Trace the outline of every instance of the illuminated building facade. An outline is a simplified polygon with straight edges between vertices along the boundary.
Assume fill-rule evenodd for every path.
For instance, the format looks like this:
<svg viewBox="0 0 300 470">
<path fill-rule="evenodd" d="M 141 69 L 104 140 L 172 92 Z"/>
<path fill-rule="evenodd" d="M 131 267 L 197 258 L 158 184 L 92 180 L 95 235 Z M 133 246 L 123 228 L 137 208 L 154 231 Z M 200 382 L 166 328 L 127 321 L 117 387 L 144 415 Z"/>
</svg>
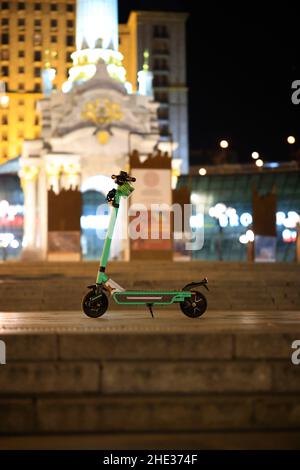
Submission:
<svg viewBox="0 0 300 470">
<path fill-rule="evenodd" d="M 189 166 L 188 135 L 188 91 L 186 81 L 186 54 L 185 50 L 186 44 L 185 29 L 187 14 L 183 13 L 167 12 L 140 11 L 131 13 L 126 25 L 119 25 L 120 39 L 119 49 L 124 56 L 124 65 L 127 72 L 127 79 L 134 84 L 137 71 L 141 70 L 143 62 L 143 50 L 149 50 L 150 56 L 150 68 L 153 73 L 154 100 L 160 103 L 158 111 L 161 139 L 167 140 L 171 139 L 179 144 L 173 153 L 174 159 L 181 159 L 181 173 L 186 174 Z"/>
<path fill-rule="evenodd" d="M 187 173 L 188 166 L 187 94 L 185 64 L 185 23 L 188 15 L 180 13 L 148 12 L 131 12 L 127 24 L 117 24 L 117 0 L 107 2 L 95 0 L 84 1 L 68 0 L 55 1 L 49 0 L 29 0 L 25 2 L 11 1 L 0 1 L 0 80 L 5 83 L 6 91 L 10 101 L 8 106 L 0 107 L 0 164 L 21 154 L 23 141 L 39 138 L 41 129 L 40 116 L 36 109 L 36 103 L 42 96 L 42 73 L 45 68 L 54 68 L 56 72 L 53 84 L 59 91 L 68 76 L 72 63 L 71 54 L 76 50 L 81 50 L 86 46 L 93 48 L 97 40 L 103 49 L 119 50 L 124 56 L 123 65 L 127 74 L 127 80 L 132 84 L 133 92 L 138 89 L 137 74 L 142 68 L 144 61 L 144 50 L 150 50 L 149 65 L 154 75 L 154 99 L 160 103 L 158 114 L 161 139 L 166 141 L 166 151 L 170 148 L 167 143 L 171 139 L 179 144 L 174 151 L 174 158 L 181 161 L 181 173 Z"/>
<path fill-rule="evenodd" d="M 40 133 L 40 125 L 39 116 L 36 110 L 36 103 L 42 96 L 42 82 L 41 77 L 43 68 L 49 63 L 56 69 L 56 76 L 54 82 L 54 86 L 60 89 L 67 76 L 67 71 L 71 64 L 71 54 L 75 48 L 75 20 L 76 0 L 57 1 L 43 0 L 27 0 L 23 2 L 10 0 L 0 2 L 0 80 L 5 83 L 9 102 L 8 107 L 0 107 L 0 122 L 1 126 L 0 139 L 0 164 L 21 154 L 23 139 L 36 139 Z"/>
</svg>

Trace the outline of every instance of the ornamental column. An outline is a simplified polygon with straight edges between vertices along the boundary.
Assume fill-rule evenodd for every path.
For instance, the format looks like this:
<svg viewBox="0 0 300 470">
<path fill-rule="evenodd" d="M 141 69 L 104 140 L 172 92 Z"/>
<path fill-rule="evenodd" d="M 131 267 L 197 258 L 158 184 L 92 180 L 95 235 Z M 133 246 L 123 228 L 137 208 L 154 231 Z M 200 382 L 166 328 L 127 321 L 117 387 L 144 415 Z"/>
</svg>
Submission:
<svg viewBox="0 0 300 470">
<path fill-rule="evenodd" d="M 40 168 L 40 158 L 29 157 L 31 158 L 24 158 L 20 159 L 20 167 L 19 176 L 21 180 L 21 184 L 24 194 L 24 227 L 23 246 L 22 257 L 34 258 L 38 257 L 37 246 L 37 208 L 38 204 L 37 197 L 37 181 Z"/>
</svg>

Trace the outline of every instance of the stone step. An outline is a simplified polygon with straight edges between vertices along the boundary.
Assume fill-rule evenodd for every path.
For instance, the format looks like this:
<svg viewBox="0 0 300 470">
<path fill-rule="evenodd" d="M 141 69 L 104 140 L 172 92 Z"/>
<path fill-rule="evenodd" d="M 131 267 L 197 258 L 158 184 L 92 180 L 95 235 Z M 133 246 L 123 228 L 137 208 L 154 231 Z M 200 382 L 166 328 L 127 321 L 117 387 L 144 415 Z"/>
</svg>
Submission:
<svg viewBox="0 0 300 470">
<path fill-rule="evenodd" d="M 210 292 L 203 291 L 207 297 L 210 309 L 246 310 L 261 309 L 259 310 L 282 309 L 300 310 L 300 266 L 294 263 L 257 264 L 243 263 L 220 263 L 196 262 L 177 263 L 165 262 L 161 263 L 155 262 L 136 262 L 130 263 L 112 262 L 109 267 L 109 274 L 121 285 L 128 289 L 136 290 L 159 290 L 180 289 L 187 283 L 194 280 L 200 280 L 207 275 L 209 282 Z M 94 281 L 98 266 L 96 262 L 64 263 L 15 263 L 10 262 L 0 264 L 0 311 L 21 310 L 27 311 L 34 310 L 80 310 L 82 296 L 87 292 L 86 286 Z"/>
<path fill-rule="evenodd" d="M 0 438 L 15 435 L 40 436 L 97 433 L 101 436 L 113 433 L 125 436 L 131 433 L 148 433 L 153 436 L 159 433 L 224 433 L 237 432 L 242 433 L 285 432 L 300 431 L 299 403 L 300 377 L 297 367 L 291 363 L 291 344 L 300 333 L 299 321 L 292 315 L 284 312 L 278 317 L 268 314 L 262 324 L 258 311 L 245 317 L 254 323 L 251 334 L 245 327 L 245 319 L 239 316 L 240 326 L 244 324 L 244 330 L 240 332 L 233 317 L 226 319 L 226 312 L 221 312 L 205 327 L 206 323 L 182 318 L 178 319 L 170 312 L 165 320 L 162 316 L 158 321 L 131 319 L 129 313 L 121 325 L 120 316 L 91 322 L 83 317 L 73 332 L 67 333 L 56 323 L 60 313 L 49 312 L 44 316 L 40 314 L 38 331 L 34 323 L 27 323 L 26 315 L 16 314 L 0 316 L 1 339 L 6 341 L 7 363 L 0 368 Z M 283 315 L 287 316 L 289 322 L 281 333 Z M 65 314 L 65 321 L 69 326 L 73 316 Z M 277 324 L 277 330 L 269 329 L 270 323 Z M 97 325 L 88 332 L 86 325 Z M 20 330 L 21 324 L 29 326 L 24 330 Z M 178 329 L 169 330 L 173 325 Z"/>
</svg>

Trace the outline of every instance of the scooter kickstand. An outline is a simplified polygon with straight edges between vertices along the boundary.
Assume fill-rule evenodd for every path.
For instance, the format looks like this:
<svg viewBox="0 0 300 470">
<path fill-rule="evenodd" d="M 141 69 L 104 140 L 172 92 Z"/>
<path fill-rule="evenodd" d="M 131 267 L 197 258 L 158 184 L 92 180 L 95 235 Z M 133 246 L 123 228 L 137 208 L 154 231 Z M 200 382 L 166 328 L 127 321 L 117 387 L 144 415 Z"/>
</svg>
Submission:
<svg viewBox="0 0 300 470">
<path fill-rule="evenodd" d="M 148 303 L 146 304 L 149 309 L 149 310 L 151 314 L 152 318 L 154 318 L 154 316 L 152 308 L 152 304 Z"/>
</svg>

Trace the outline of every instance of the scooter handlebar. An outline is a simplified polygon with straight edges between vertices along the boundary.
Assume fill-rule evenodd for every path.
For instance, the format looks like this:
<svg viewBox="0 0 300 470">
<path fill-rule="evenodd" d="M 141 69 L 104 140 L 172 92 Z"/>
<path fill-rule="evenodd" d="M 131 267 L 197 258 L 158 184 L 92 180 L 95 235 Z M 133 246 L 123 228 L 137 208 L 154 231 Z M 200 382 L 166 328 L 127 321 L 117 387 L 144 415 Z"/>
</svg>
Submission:
<svg viewBox="0 0 300 470">
<path fill-rule="evenodd" d="M 129 175 L 127 172 L 121 171 L 119 175 L 112 175 L 111 178 L 115 180 L 118 185 L 121 185 L 125 183 L 126 182 L 135 182 L 136 180 L 136 178 Z"/>
</svg>

